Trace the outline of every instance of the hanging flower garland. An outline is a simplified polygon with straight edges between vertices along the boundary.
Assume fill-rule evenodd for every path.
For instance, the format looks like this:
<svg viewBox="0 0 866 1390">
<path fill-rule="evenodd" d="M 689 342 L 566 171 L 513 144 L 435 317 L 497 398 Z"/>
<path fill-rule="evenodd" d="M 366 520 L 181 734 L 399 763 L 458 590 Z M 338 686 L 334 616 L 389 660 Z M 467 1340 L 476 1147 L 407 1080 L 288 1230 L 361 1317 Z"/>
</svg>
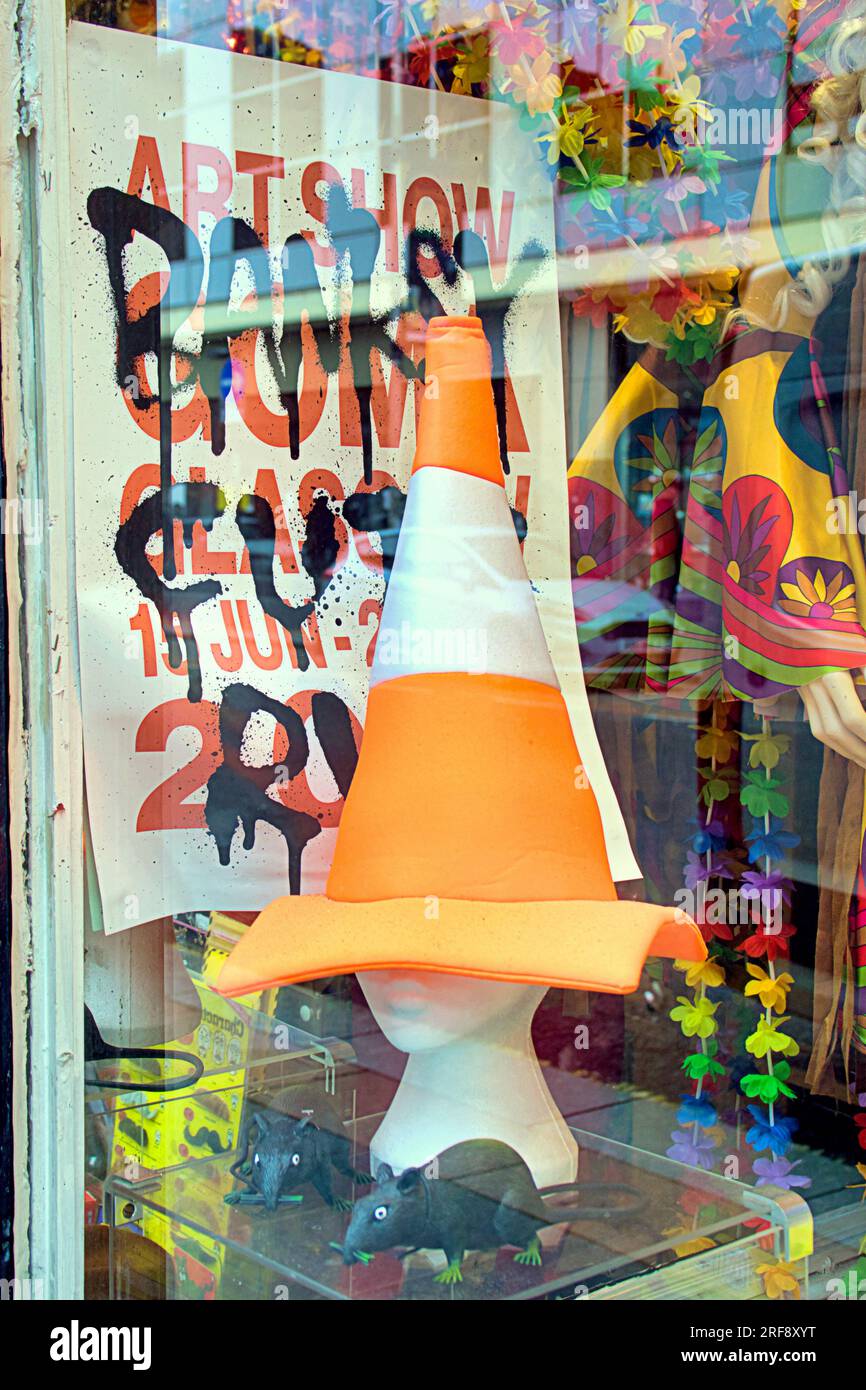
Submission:
<svg viewBox="0 0 866 1390">
<path fill-rule="evenodd" d="M 713 1153 L 718 1144 L 716 1109 L 705 1090 L 725 1075 L 725 1069 L 717 1059 L 718 1046 L 714 1038 L 719 1026 L 714 1016 L 719 1004 L 708 996 L 707 990 L 725 984 L 725 972 L 714 955 L 696 964 L 676 962 L 676 969 L 685 971 L 685 986 L 693 991 L 692 996 L 680 995 L 670 1017 L 679 1024 L 684 1037 L 696 1039 L 697 1046 L 683 1061 L 682 1068 L 694 1088 L 693 1094 L 684 1095 L 676 1116 L 678 1127 L 672 1134 L 672 1144 L 667 1150 L 668 1156 L 678 1161 L 709 1170 L 714 1166 Z"/>
<path fill-rule="evenodd" d="M 577 257 L 583 271 L 591 250 L 629 249 L 625 282 L 573 293 L 573 311 L 598 323 L 612 315 L 614 328 L 636 342 L 655 343 L 684 366 L 713 357 L 751 246 L 743 231 L 751 209 L 744 191 L 723 184 L 724 165 L 732 160 L 707 138 L 715 108 L 750 97 L 771 103 L 782 86 L 789 48 L 793 50 L 804 0 L 721 0 L 708 12 L 705 0 L 605 0 L 378 0 L 372 31 L 367 8 L 341 0 L 327 6 L 308 0 L 228 0 L 224 41 L 237 51 L 263 52 L 283 60 L 513 103 L 556 185 L 557 240 L 560 253 Z M 702 251 L 707 235 L 718 234 L 718 250 L 711 260 Z"/>
<path fill-rule="evenodd" d="M 724 915 L 713 912 L 710 900 L 713 889 L 735 877 L 735 857 L 726 849 L 726 829 L 716 809 L 730 796 L 737 770 L 732 760 L 737 748 L 736 733 L 728 727 L 727 707 L 719 701 L 711 706 L 711 723 L 693 725 L 698 736 L 695 747 L 701 783 L 700 807 L 703 814 L 696 833 L 691 837 L 683 883 L 695 899 L 694 916 L 711 951 L 706 961 L 697 964 L 675 961 L 675 969 L 685 972 L 685 986 L 693 991 L 691 998 L 680 994 L 670 1016 L 686 1038 L 695 1038 L 698 1046 L 685 1057 L 681 1067 L 694 1087 L 693 1094 L 684 1096 L 676 1117 L 679 1127 L 673 1132 L 668 1157 L 711 1170 L 719 1138 L 717 1110 L 705 1092 L 721 1083 L 727 1072 L 718 1057 L 716 1012 L 720 1001 L 711 999 L 707 990 L 721 988 L 726 982 L 725 969 L 711 943 L 731 937 Z"/>
<path fill-rule="evenodd" d="M 552 176 L 557 180 L 558 246 L 587 270 L 590 250 L 620 246 L 631 250 L 629 279 L 621 284 L 578 294 L 572 302 L 575 314 L 612 314 L 615 329 L 638 341 L 651 341 L 667 346 L 669 355 L 687 363 L 713 355 L 726 314 L 733 306 L 732 289 L 738 274 L 736 266 L 721 272 L 703 258 L 695 241 L 676 239 L 721 229 L 705 224 L 699 213 L 703 194 L 719 186 L 724 155 L 701 144 L 696 131 L 712 114 L 700 94 L 700 78 L 694 73 L 681 80 L 687 60 L 683 45 L 695 28 L 677 34 L 671 24 L 661 22 L 657 7 L 622 0 L 596 9 L 596 70 L 591 83 L 568 48 L 574 32 L 557 33 L 563 11 L 529 6 L 537 20 L 531 32 L 542 37 L 548 47 L 533 59 L 532 76 L 545 72 L 544 84 L 526 82 L 527 57 L 521 69 L 508 68 L 500 90 L 517 104 L 525 106 L 521 122 L 544 147 Z M 553 129 L 537 130 L 545 116 Z"/>
<path fill-rule="evenodd" d="M 790 808 L 781 777 L 775 775 L 782 755 L 790 749 L 790 736 L 773 733 L 769 720 L 764 716 L 759 733 L 740 736 L 752 745 L 739 799 L 752 818 L 752 831 L 746 836 L 752 868 L 743 873 L 745 891 L 756 906 L 757 928 L 739 947 L 748 958 L 745 995 L 758 1000 L 764 1012 L 745 1042 L 745 1048 L 764 1068 L 743 1076 L 739 1086 L 750 1103 L 748 1109 L 753 1121 L 744 1138 L 755 1153 L 771 1155 L 754 1159 L 753 1166 L 759 1185 L 770 1183 L 783 1188 L 806 1188 L 812 1179 L 794 1171 L 797 1165 L 786 1158 L 796 1127 L 795 1120 L 778 1115 L 780 1101 L 796 1097 L 788 1082 L 791 1072 L 790 1059 L 800 1051 L 797 1043 L 784 1028 L 788 995 L 794 980 L 790 972 L 777 970 L 777 961 L 788 958 L 788 940 L 794 928 L 786 930 L 783 915 L 790 906 L 791 883 L 783 874 L 777 850 L 784 849 L 777 838 L 783 833 L 789 849 L 798 838 L 777 828 Z"/>
<path fill-rule="evenodd" d="M 707 961 L 696 966 L 675 962 L 693 995 L 679 995 L 671 1016 L 686 1037 L 698 1039 L 698 1047 L 685 1058 L 682 1068 L 694 1085 L 694 1094 L 683 1098 L 668 1156 L 706 1169 L 714 1167 L 718 1113 L 706 1094 L 707 1087 L 720 1084 L 727 1072 L 718 1057 L 718 1003 L 707 992 L 726 984 L 726 965 L 745 958 L 748 979 L 744 991 L 746 998 L 756 998 L 764 1011 L 745 1040 L 745 1050 L 762 1066 L 745 1074 L 739 1082 L 751 1120 L 744 1139 L 755 1154 L 751 1166 L 758 1186 L 770 1184 L 789 1189 L 809 1187 L 811 1181 L 787 1156 L 796 1126 L 794 1120 L 779 1114 L 780 1104 L 796 1095 L 788 1083 L 797 1044 L 784 1029 L 786 1003 L 794 978 L 776 964 L 788 958 L 793 927 L 783 919 L 790 902 L 791 884 L 782 872 L 781 861 L 800 840 L 783 826 L 790 806 L 778 770 L 781 758 L 790 750 L 790 736 L 776 733 L 765 718 L 758 733 L 743 733 L 732 727 L 732 705 L 719 701 L 710 708 L 710 723 L 695 726 L 702 822 L 691 839 L 683 881 L 695 898 L 696 919 L 711 952 Z M 724 812 L 732 805 L 740 804 L 753 822 L 745 838 L 747 865 L 740 863 L 744 850 L 731 843 Z M 734 938 L 744 913 L 725 910 L 738 896 L 749 909 L 751 923 L 743 939 Z M 748 766 L 740 777 L 738 750 L 740 741 L 749 747 Z"/>
</svg>

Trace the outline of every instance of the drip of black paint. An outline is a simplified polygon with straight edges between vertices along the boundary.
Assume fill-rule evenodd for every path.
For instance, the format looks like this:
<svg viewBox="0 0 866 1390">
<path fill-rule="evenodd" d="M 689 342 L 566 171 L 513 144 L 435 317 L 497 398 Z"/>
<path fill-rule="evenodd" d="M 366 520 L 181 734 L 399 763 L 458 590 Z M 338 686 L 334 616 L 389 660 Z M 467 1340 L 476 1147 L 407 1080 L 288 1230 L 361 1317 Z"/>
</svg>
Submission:
<svg viewBox="0 0 866 1390">
<path fill-rule="evenodd" d="M 169 587 L 154 569 L 146 553 L 147 543 L 163 527 L 172 539 L 171 553 L 173 558 L 173 522 L 180 519 L 184 544 L 188 549 L 192 544 L 194 524 L 199 521 L 206 531 L 210 531 L 215 521 L 223 514 L 225 503 L 220 489 L 213 483 L 174 484 L 169 488 L 165 513 L 161 493 L 154 493 L 140 501 L 125 522 L 118 529 L 115 541 L 115 555 L 124 572 L 134 581 L 142 595 L 154 604 L 159 614 L 171 665 L 178 669 L 183 657 L 175 626 L 177 619 L 185 647 L 188 679 L 188 699 L 195 704 L 202 699 L 202 687 L 198 645 L 192 625 L 192 611 L 223 591 L 220 582 L 213 578 L 202 579 L 184 587 Z"/>
<path fill-rule="evenodd" d="M 289 890 L 293 895 L 300 892 L 301 858 L 306 845 L 321 832 L 321 826 L 315 818 L 268 796 L 267 791 L 282 773 L 293 779 L 306 764 L 310 749 L 303 721 L 293 709 L 243 683 L 232 683 L 224 689 L 219 714 L 219 728 L 224 760 L 208 780 L 205 807 L 205 822 L 216 842 L 220 864 L 229 867 L 232 841 L 239 823 L 243 831 L 243 848 L 249 852 L 254 847 L 257 821 L 262 821 L 273 826 L 282 836 L 287 846 Z M 258 711 L 269 713 L 285 732 L 288 740 L 288 751 L 281 763 L 256 766 L 243 763 L 241 756 L 244 733 L 251 717 Z"/>
<path fill-rule="evenodd" d="M 247 494 L 238 502 L 236 521 L 244 540 L 250 560 L 250 566 L 257 597 L 263 610 L 283 626 L 289 634 L 296 652 L 299 669 L 306 670 L 309 664 L 309 657 L 303 642 L 302 625 L 313 611 L 313 604 L 308 602 L 296 607 L 285 602 L 277 593 L 274 577 L 274 566 L 276 543 L 276 527 L 273 512 L 268 500 L 256 494 Z"/>
</svg>

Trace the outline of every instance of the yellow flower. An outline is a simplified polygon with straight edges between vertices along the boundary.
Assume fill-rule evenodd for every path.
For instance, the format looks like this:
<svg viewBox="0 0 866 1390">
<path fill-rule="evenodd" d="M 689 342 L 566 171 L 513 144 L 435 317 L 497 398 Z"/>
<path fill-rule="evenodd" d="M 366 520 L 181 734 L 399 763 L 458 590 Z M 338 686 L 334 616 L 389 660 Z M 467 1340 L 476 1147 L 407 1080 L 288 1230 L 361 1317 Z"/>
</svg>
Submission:
<svg viewBox="0 0 866 1390">
<path fill-rule="evenodd" d="M 314 66 L 321 63 L 321 53 L 313 49 L 308 49 L 304 44 L 288 38 L 280 49 L 280 59 L 283 61 Z"/>
<path fill-rule="evenodd" d="M 461 52 L 454 66 L 454 79 L 451 90 L 457 94 L 471 95 L 473 84 L 486 82 L 489 74 L 489 53 L 487 39 L 484 34 L 469 41 L 467 48 Z"/>
<path fill-rule="evenodd" d="M 551 71 L 553 59 L 550 53 L 545 51 L 538 55 L 531 65 L 514 65 L 509 70 L 509 78 L 516 100 L 525 104 L 529 113 L 535 115 L 550 111 L 555 101 L 562 93 L 562 84 L 559 76 Z"/>
<path fill-rule="evenodd" d="M 798 1280 L 790 1265 L 781 1259 L 774 1264 L 766 1263 L 756 1266 L 756 1272 L 762 1279 L 766 1296 L 771 1299 L 782 1299 L 789 1293 L 795 1300 L 800 1298 L 800 1288 Z"/>
<path fill-rule="evenodd" d="M 780 605 L 785 611 L 794 615 L 822 620 L 857 621 L 857 611 L 852 599 L 855 592 L 854 583 L 843 584 L 843 571 L 841 567 L 828 583 L 819 567 L 812 580 L 801 568 L 795 571 L 795 583 L 782 583 L 780 587 L 786 598 L 780 600 Z"/>
<path fill-rule="evenodd" d="M 737 734 L 713 725 L 702 734 L 695 744 L 695 750 L 700 758 L 715 758 L 720 762 L 726 762 L 737 745 Z"/>
<path fill-rule="evenodd" d="M 670 1011 L 672 1021 L 680 1023 L 681 1030 L 686 1037 L 697 1036 L 705 1040 L 717 1031 L 717 1025 L 713 1017 L 719 1004 L 703 997 L 692 1000 L 684 996 L 677 996 L 677 1007 Z"/>
<path fill-rule="evenodd" d="M 692 74 L 677 87 L 671 88 L 666 95 L 667 102 L 672 109 L 672 119 L 675 124 L 687 124 L 691 130 L 696 120 L 708 122 L 712 119 L 712 109 L 708 103 L 700 98 L 701 83 L 697 74 Z"/>
<path fill-rule="evenodd" d="M 788 993 L 794 981 L 790 974 L 784 973 L 774 979 L 758 965 L 749 963 L 746 970 L 753 978 L 745 987 L 745 996 L 758 996 L 764 1008 L 772 1009 L 781 1014 L 786 1006 Z"/>
<path fill-rule="evenodd" d="M 690 312 L 691 320 L 700 325 L 705 326 L 713 323 L 716 317 L 717 311 L 714 305 L 710 302 L 704 302 L 703 304 L 691 308 Z"/>
<path fill-rule="evenodd" d="M 627 310 L 614 316 L 613 325 L 615 330 L 623 333 L 632 341 L 640 343 L 650 342 L 661 346 L 665 344 L 668 326 L 652 308 L 650 300 L 642 297 L 637 297 L 629 303 Z"/>
<path fill-rule="evenodd" d="M 446 29 L 462 31 L 479 28 L 485 21 L 484 6 L 469 0 L 425 0 L 422 10 L 425 19 L 430 23 L 435 33 Z"/>
<path fill-rule="evenodd" d="M 594 116 L 591 106 L 585 106 L 574 112 L 568 111 L 562 120 L 546 132 L 536 138 L 538 143 L 548 143 L 547 160 L 550 165 L 557 164 L 561 152 L 575 162 L 583 151 L 587 138 L 594 134 Z"/>
<path fill-rule="evenodd" d="M 679 970 L 685 970 L 685 982 L 688 987 L 694 989 L 703 984 L 709 988 L 721 986 L 725 981 L 725 970 L 718 962 L 716 957 L 711 956 L 704 961 L 690 962 L 675 960 L 674 967 Z"/>
<path fill-rule="evenodd" d="M 659 24 L 636 24 L 636 16 L 641 7 L 641 0 L 619 0 L 615 10 L 602 19 L 602 24 L 607 40 L 613 45 L 622 49 L 630 55 L 636 55 L 643 51 L 649 38 L 658 38 L 665 34 L 666 26 Z"/>
<path fill-rule="evenodd" d="M 678 1225 L 663 1230 L 662 1234 L 666 1236 L 675 1236 L 682 1235 L 688 1238 L 673 1246 L 674 1253 L 679 1257 L 684 1257 L 714 1248 L 716 1243 L 707 1236 L 695 1235 L 686 1225 Z"/>
<path fill-rule="evenodd" d="M 758 1021 L 755 1031 L 747 1037 L 744 1044 L 747 1051 L 756 1057 L 762 1058 L 770 1054 L 777 1052 L 790 1057 L 796 1056 L 799 1051 L 799 1044 L 788 1035 L 777 1031 L 788 1020 L 787 1016 L 774 1019 L 762 1017 Z M 746 985 L 746 992 L 750 992 L 751 986 Z"/>
<path fill-rule="evenodd" d="M 725 294 L 729 293 L 738 279 L 740 272 L 736 267 L 722 267 L 703 274 L 698 282 L 698 287 L 701 293 L 715 292 Z"/>
</svg>

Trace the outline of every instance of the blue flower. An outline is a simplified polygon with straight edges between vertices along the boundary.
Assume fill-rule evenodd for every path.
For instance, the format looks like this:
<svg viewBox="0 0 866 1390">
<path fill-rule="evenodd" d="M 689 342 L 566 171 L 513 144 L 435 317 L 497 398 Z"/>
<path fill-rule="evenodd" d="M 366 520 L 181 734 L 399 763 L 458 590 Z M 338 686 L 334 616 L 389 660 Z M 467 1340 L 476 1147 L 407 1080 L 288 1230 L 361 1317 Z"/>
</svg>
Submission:
<svg viewBox="0 0 866 1390">
<path fill-rule="evenodd" d="M 724 211 L 728 222 L 740 223 L 748 220 L 751 210 L 750 201 L 745 189 L 726 189 L 724 196 Z"/>
<path fill-rule="evenodd" d="M 646 146 L 651 149 L 658 150 L 666 143 L 671 149 L 678 150 L 681 146 L 670 118 L 663 116 L 650 127 L 644 126 L 642 122 L 632 119 L 628 119 L 628 126 L 633 133 L 628 137 L 626 144 L 630 147 L 637 147 Z"/>
<path fill-rule="evenodd" d="M 776 1120 L 772 1123 L 766 1118 L 757 1106 L 751 1105 L 747 1107 L 755 1122 L 745 1135 L 746 1142 L 759 1153 L 769 1149 L 776 1156 L 784 1156 L 793 1141 L 793 1134 L 797 1127 L 797 1121 L 788 1117 Z"/>
<path fill-rule="evenodd" d="M 618 239 L 630 237 L 634 240 L 640 241 L 647 232 L 647 217 L 634 216 L 618 209 L 617 190 L 613 190 L 613 202 L 612 215 L 604 222 L 604 244 L 615 244 Z"/>
<path fill-rule="evenodd" d="M 717 852 L 724 849 L 727 839 L 723 824 L 717 820 L 711 820 L 708 824 L 701 826 L 691 839 L 686 843 L 691 843 L 693 850 L 698 854 L 703 854 L 707 852 Z"/>
<path fill-rule="evenodd" d="M 752 56 L 761 59 L 770 54 L 784 54 L 784 42 L 785 24 L 771 4 L 761 6 L 750 7 L 748 19 L 738 16 L 730 31 L 737 41 L 738 57 Z"/>
<path fill-rule="evenodd" d="M 800 837 L 783 829 L 784 822 L 781 818 L 770 816 L 768 828 L 765 829 L 762 821 L 757 821 L 755 830 L 744 838 L 749 845 L 748 859 L 751 864 L 763 858 L 780 859 L 784 857 L 787 850 L 796 847 L 800 842 Z"/>
<path fill-rule="evenodd" d="M 715 1108 L 709 1100 L 702 1096 L 683 1095 L 682 1103 L 677 1112 L 676 1118 L 678 1123 L 683 1125 L 696 1124 L 703 1128 L 709 1128 L 715 1124 L 717 1117 Z"/>
</svg>

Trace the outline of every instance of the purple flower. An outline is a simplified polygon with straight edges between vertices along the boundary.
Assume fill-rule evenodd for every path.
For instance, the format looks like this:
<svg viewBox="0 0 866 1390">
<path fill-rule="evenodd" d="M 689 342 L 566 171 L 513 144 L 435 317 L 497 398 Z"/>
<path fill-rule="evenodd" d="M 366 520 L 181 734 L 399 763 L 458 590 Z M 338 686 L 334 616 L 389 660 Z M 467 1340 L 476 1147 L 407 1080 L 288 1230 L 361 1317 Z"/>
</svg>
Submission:
<svg viewBox="0 0 866 1390">
<path fill-rule="evenodd" d="M 705 882 L 712 878 L 725 879 L 729 880 L 734 878 L 734 871 L 728 858 L 715 859 L 710 855 L 708 863 L 706 857 L 699 856 L 693 851 L 688 851 L 687 856 L 687 861 L 684 871 L 684 884 L 688 889 L 693 890 L 700 884 Z"/>
<path fill-rule="evenodd" d="M 593 7 L 580 4 L 576 5 L 564 0 L 561 6 L 553 10 L 553 32 L 564 47 L 569 56 L 578 59 L 594 52 L 596 46 L 598 17 Z"/>
<path fill-rule="evenodd" d="M 755 1186 L 774 1185 L 787 1190 L 810 1187 L 813 1179 L 805 1175 L 795 1174 L 793 1170 L 799 1166 L 799 1160 L 790 1161 L 780 1157 L 772 1160 L 763 1158 L 756 1159 L 753 1164 L 753 1171 L 759 1176 Z"/>
<path fill-rule="evenodd" d="M 713 1137 L 702 1136 L 695 1138 L 691 1132 L 678 1130 L 672 1133 L 671 1137 L 674 1142 L 666 1151 L 667 1156 L 677 1161 L 707 1170 L 711 1170 L 713 1163 L 712 1152 L 718 1144 Z"/>
<path fill-rule="evenodd" d="M 743 896 L 751 898 L 766 894 L 768 899 L 776 909 L 782 903 L 790 905 L 791 883 L 780 871 L 762 872 L 758 870 L 749 870 L 742 873 L 742 881 L 745 886 Z"/>
<path fill-rule="evenodd" d="M 780 74 L 769 61 L 763 60 L 736 68 L 734 85 L 736 98 L 741 101 L 752 100 L 758 97 L 772 98 L 777 94 L 780 84 Z"/>
<path fill-rule="evenodd" d="M 684 882 L 686 887 L 691 890 L 695 889 L 699 883 L 705 882 L 712 876 L 713 870 L 710 862 L 709 866 L 704 859 L 690 850 L 687 855 L 687 863 L 684 870 Z"/>
<path fill-rule="evenodd" d="M 731 86 L 730 74 L 723 66 L 706 70 L 701 76 L 701 97 L 716 106 L 723 107 L 727 104 Z"/>
</svg>

